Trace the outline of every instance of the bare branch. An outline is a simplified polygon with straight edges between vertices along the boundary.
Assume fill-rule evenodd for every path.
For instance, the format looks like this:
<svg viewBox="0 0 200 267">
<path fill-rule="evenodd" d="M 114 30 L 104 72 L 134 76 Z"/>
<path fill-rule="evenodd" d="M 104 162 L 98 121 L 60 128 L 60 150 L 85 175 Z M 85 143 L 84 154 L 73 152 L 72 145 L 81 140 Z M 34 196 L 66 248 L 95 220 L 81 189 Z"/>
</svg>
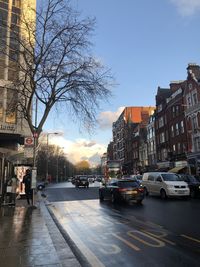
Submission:
<svg viewBox="0 0 200 267">
<path fill-rule="evenodd" d="M 44 124 L 51 110 L 56 103 L 61 103 L 65 106 L 67 111 L 82 119 L 84 124 L 94 125 L 96 118 L 96 113 L 99 107 L 101 101 L 107 100 L 111 95 L 110 87 L 113 86 L 113 78 L 109 69 L 107 69 L 91 55 L 91 45 L 90 38 L 95 26 L 95 20 L 89 18 L 81 19 L 80 14 L 71 8 L 70 1 L 60 0 L 47 0 L 45 1 L 40 1 L 41 7 L 35 12 L 36 16 L 36 28 L 35 21 L 22 15 L 20 21 L 22 29 L 20 36 L 18 33 L 12 35 L 12 40 L 21 49 L 16 49 L 18 56 L 16 59 L 12 58 L 10 52 L 8 55 L 11 60 L 16 62 L 19 75 L 13 83 L 13 85 L 18 91 L 18 104 L 29 124 L 31 130 L 41 132 Z M 33 125 L 32 119 L 32 104 L 35 97 L 37 98 L 43 112 L 40 118 L 38 125 Z"/>
</svg>

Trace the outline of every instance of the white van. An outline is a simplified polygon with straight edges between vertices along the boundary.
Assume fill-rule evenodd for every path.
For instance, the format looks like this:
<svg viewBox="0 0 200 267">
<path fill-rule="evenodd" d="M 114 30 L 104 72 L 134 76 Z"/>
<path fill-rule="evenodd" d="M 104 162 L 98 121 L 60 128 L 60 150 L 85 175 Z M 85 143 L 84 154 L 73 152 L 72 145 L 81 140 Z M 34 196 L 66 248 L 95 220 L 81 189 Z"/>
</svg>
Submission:
<svg viewBox="0 0 200 267">
<path fill-rule="evenodd" d="M 149 173 L 144 173 L 142 179 L 142 184 L 146 193 L 146 195 L 150 194 L 155 195 L 160 195 L 163 200 L 167 197 L 171 197 L 184 196 L 186 197 L 190 195 L 190 191 L 187 183 L 182 180 L 181 179 L 178 175 L 174 173 L 164 172 L 147 172 Z"/>
</svg>

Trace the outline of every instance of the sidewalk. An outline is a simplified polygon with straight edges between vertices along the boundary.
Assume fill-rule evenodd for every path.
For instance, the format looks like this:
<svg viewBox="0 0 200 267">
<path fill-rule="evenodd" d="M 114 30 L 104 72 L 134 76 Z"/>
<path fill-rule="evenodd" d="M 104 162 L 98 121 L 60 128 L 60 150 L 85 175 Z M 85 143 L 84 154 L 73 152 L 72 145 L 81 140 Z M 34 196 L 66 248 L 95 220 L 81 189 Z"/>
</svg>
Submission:
<svg viewBox="0 0 200 267">
<path fill-rule="evenodd" d="M 45 205 L 43 198 L 38 194 L 36 201 L 37 208 L 35 208 L 28 206 L 25 199 L 16 200 L 16 207 L 7 207 L 9 206 L 0 207 L 0 267 L 34 267 L 38 266 L 43 267 L 79 267 L 81 266 L 55 224 L 48 211 Z"/>
</svg>

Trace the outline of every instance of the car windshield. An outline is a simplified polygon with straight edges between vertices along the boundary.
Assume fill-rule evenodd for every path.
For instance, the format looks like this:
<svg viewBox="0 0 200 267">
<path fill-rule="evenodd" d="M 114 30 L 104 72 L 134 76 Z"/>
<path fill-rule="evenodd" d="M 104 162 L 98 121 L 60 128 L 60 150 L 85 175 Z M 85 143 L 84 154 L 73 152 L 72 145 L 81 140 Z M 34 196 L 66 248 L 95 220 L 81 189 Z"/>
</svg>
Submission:
<svg viewBox="0 0 200 267">
<path fill-rule="evenodd" d="M 122 188 L 134 187 L 138 187 L 139 185 L 140 184 L 136 181 L 120 181 L 119 183 L 118 181 L 118 186 Z"/>
<path fill-rule="evenodd" d="M 164 173 L 163 175 L 162 173 L 163 180 L 166 181 L 183 181 L 183 179 L 179 176 L 176 174 L 168 173 Z"/>
<path fill-rule="evenodd" d="M 80 176 L 79 179 L 82 180 L 87 180 L 87 176 Z"/>
</svg>

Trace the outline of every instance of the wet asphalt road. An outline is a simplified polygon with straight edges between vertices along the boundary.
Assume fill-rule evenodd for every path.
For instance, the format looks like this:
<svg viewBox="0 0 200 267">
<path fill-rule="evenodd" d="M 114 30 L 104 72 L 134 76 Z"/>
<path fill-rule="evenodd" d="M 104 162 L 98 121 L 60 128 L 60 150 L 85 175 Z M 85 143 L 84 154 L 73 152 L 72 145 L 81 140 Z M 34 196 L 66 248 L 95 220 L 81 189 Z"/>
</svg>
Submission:
<svg viewBox="0 0 200 267">
<path fill-rule="evenodd" d="M 199 266 L 200 258 L 200 217 L 199 213 L 200 199 L 191 200 L 171 199 L 163 201 L 159 198 L 151 197 L 146 198 L 142 205 L 133 204 L 129 205 L 114 205 L 108 202 L 100 203 L 98 199 L 98 184 L 92 185 L 89 189 L 81 188 L 76 188 L 69 183 L 65 183 L 58 185 L 54 185 L 45 191 L 51 204 L 49 208 L 64 229 L 91 265 L 95 267 L 102 266 L 134 266 L 138 267 L 143 266 L 182 266 Z"/>
</svg>

